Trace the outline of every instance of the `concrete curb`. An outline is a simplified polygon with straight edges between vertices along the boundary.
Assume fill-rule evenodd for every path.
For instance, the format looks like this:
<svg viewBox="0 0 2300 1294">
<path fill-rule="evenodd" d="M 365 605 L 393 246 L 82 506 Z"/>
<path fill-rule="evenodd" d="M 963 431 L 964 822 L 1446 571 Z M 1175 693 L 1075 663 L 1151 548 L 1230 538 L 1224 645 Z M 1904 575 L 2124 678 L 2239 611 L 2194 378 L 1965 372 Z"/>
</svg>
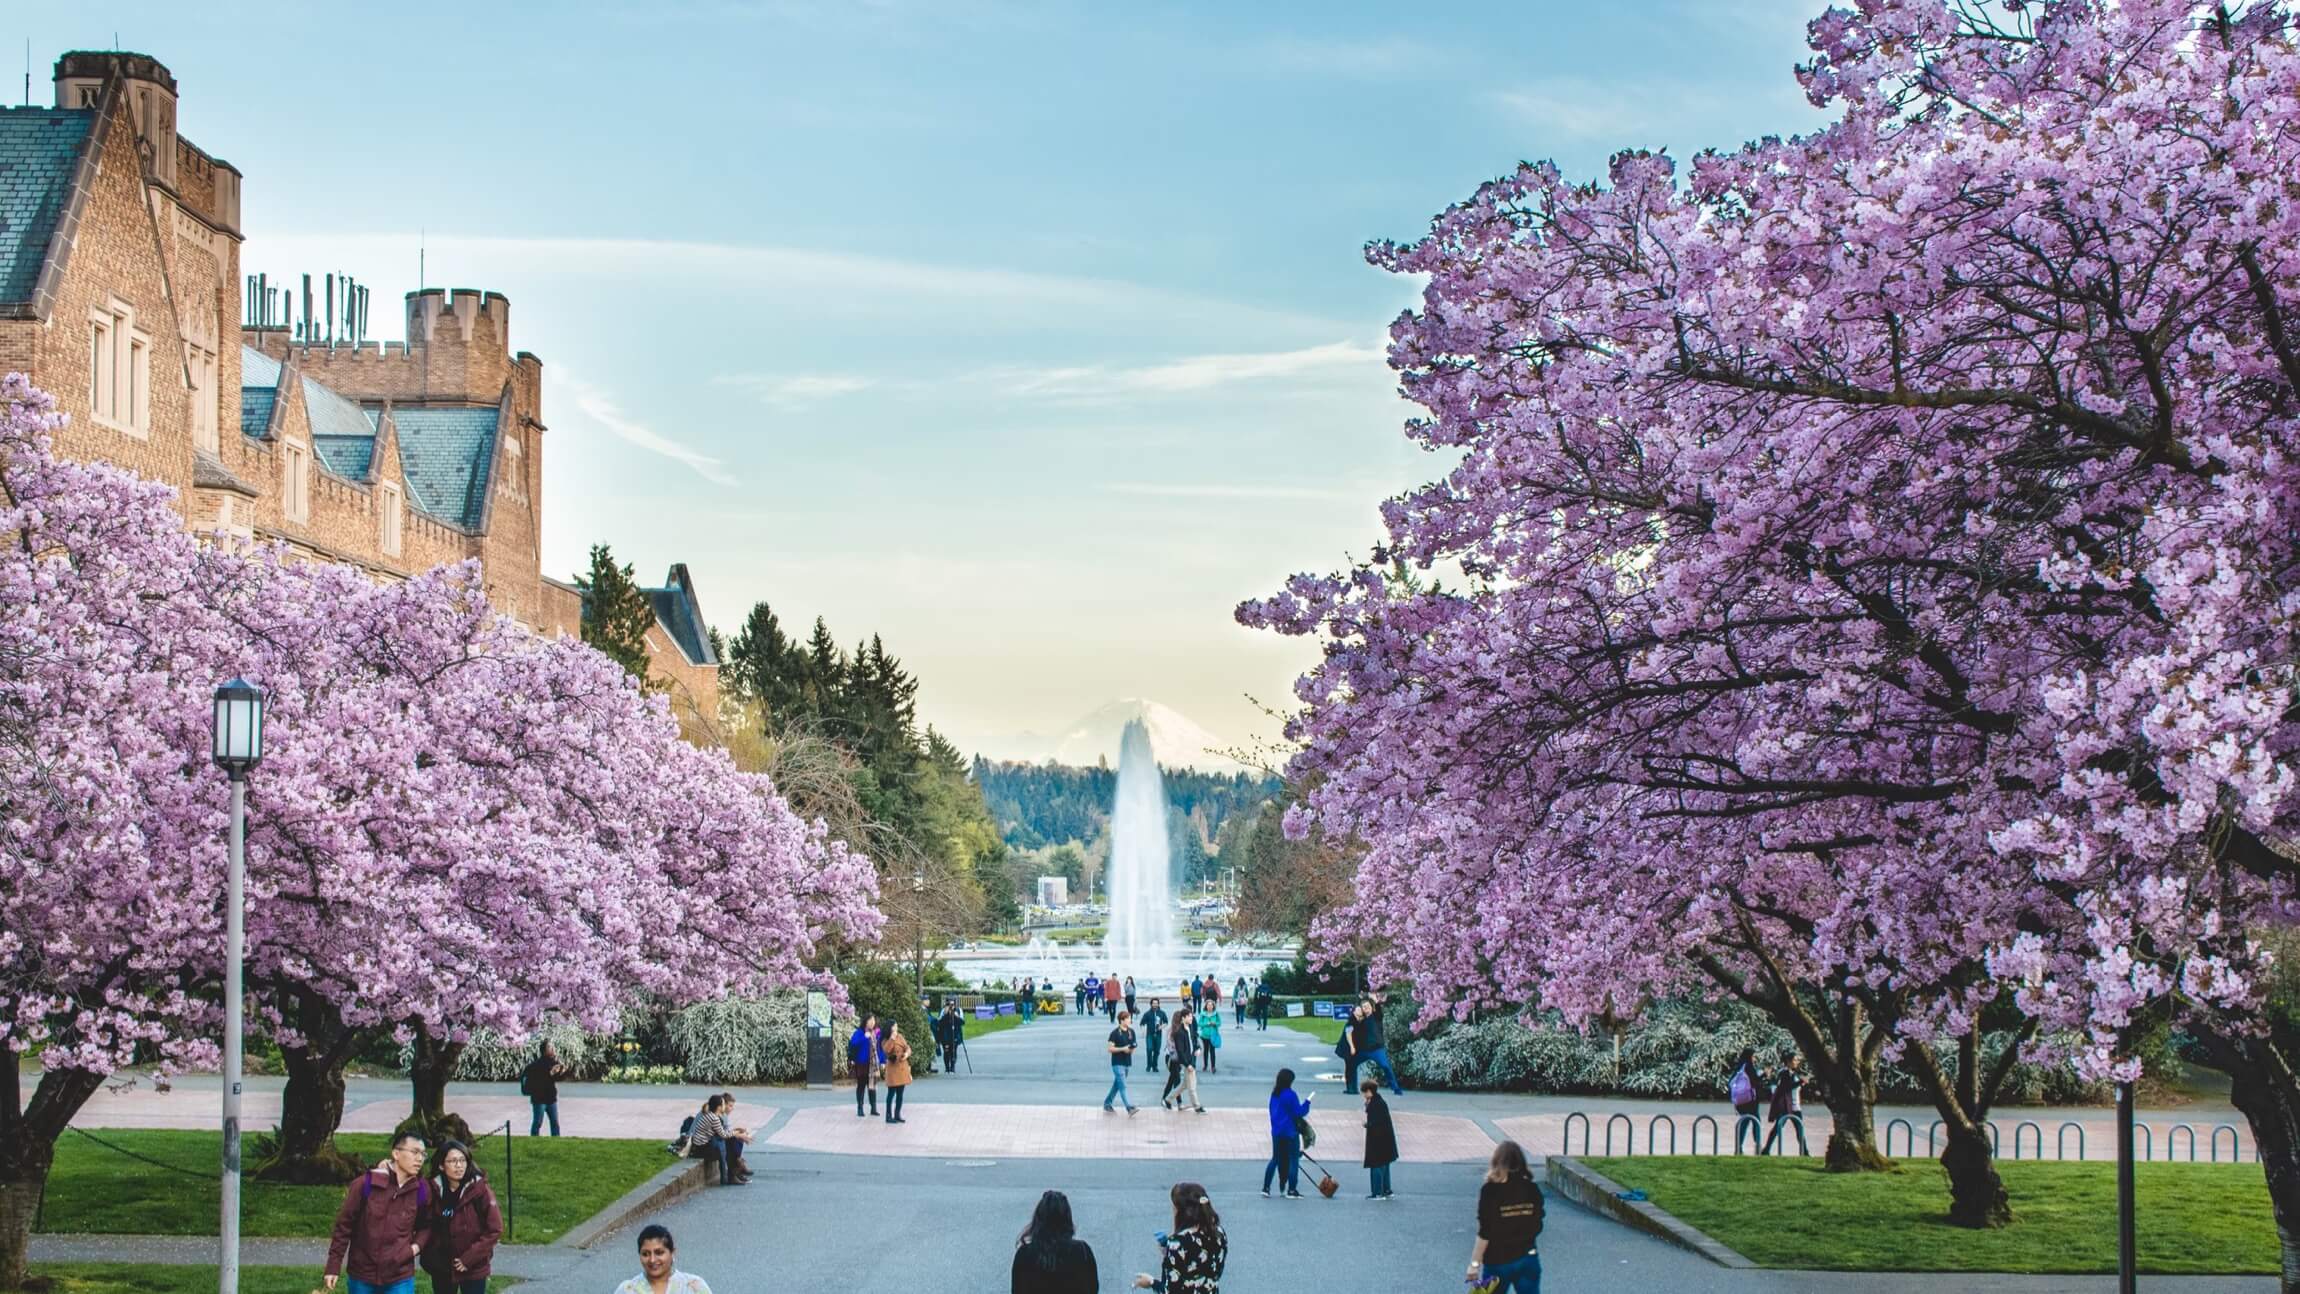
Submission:
<svg viewBox="0 0 2300 1294">
<path fill-rule="evenodd" d="M 642 1215 L 660 1210 L 709 1186 L 715 1169 L 710 1160 L 682 1157 L 590 1218 L 572 1228 L 556 1242 L 559 1247 L 590 1248 Z"/>
<path fill-rule="evenodd" d="M 1693 1251 L 1726 1268 L 1752 1269 L 1758 1265 L 1649 1202 L 1620 1199 L 1625 1188 L 1569 1157 L 1553 1155 L 1547 1158 L 1548 1187 L 1552 1191 L 1604 1217 Z"/>
</svg>

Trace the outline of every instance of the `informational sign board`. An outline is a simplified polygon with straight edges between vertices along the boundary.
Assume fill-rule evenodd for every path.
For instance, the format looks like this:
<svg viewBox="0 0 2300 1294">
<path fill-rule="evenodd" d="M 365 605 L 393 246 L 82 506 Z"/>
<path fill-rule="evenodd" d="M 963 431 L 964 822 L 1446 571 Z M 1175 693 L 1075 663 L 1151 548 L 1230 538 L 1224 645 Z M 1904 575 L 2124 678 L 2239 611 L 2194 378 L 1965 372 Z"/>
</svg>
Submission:
<svg viewBox="0 0 2300 1294">
<path fill-rule="evenodd" d="M 992 1018 L 998 1013 L 990 1004 L 977 1004 L 973 1010 L 975 1018 L 987 1020 Z"/>
<path fill-rule="evenodd" d="M 819 990 L 811 990 L 806 994 L 807 1024 L 812 1027 L 826 1029 L 830 1027 L 832 1019 L 831 1003 L 827 993 Z"/>
<path fill-rule="evenodd" d="M 1290 1017 L 1302 1017 L 1308 1012 L 1305 1004 L 1300 1002 L 1286 1003 L 1286 1015 Z"/>
</svg>

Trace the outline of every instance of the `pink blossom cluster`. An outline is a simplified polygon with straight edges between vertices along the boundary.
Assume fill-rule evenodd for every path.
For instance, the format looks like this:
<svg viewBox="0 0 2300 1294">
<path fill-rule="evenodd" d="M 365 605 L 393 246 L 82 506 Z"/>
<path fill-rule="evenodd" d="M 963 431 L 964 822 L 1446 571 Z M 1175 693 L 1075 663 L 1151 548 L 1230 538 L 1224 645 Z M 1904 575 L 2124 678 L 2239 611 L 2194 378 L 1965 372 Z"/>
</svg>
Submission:
<svg viewBox="0 0 2300 1294">
<path fill-rule="evenodd" d="M 1912 1039 L 1962 1032 L 2007 992 L 2096 1073 L 2128 1073 L 2123 1031 L 2143 1005 L 2166 1003 L 2240 1027 L 2262 990 L 2261 930 L 2291 916 L 2300 560 L 2300 49 L 2288 9 L 2161 0 L 2060 0 L 1995 6 L 1934 0 L 1862 0 L 1816 19 L 1803 84 L 1835 116 L 1825 129 L 1693 160 L 1623 152 L 1600 184 L 1528 164 L 1439 216 L 1424 240 L 1370 249 L 1374 264 L 1428 278 L 1422 304 L 1392 326 L 1391 362 L 1422 415 L 1408 434 L 1456 463 L 1443 479 L 1388 501 L 1377 561 L 1344 574 L 1302 576 L 1238 613 L 1245 624 L 1324 639 L 1324 660 L 1298 684 L 1304 814 L 1366 845 L 1357 898 L 1323 933 L 1369 944 L 1438 1012 L 1539 1000 L 1584 1019 L 1641 994 L 1772 970 L 1862 996 Z"/>
<path fill-rule="evenodd" d="M 443 568 L 404 583 L 375 583 L 349 567 L 292 561 L 281 549 L 186 534 L 171 491 L 108 466 L 62 461 L 49 448 L 58 418 L 48 397 L 10 374 L 0 397 L 0 744 L 0 1030 L 15 1053 L 39 1046 L 47 1066 L 109 1072 L 144 1046 L 174 1064 L 213 1060 L 223 953 L 228 784 L 208 758 L 211 690 L 238 675 L 267 690 L 264 762 L 249 778 L 246 929 L 251 1011 L 278 1024 L 290 999 L 317 998 L 350 1025 L 524 1035 L 548 1013 L 604 1028 L 636 993 L 674 1003 L 797 983 L 837 986 L 807 964 L 823 942 L 873 939 L 880 924 L 873 867 L 794 813 L 765 778 L 736 770 L 724 752 L 687 745 L 661 699 L 644 697 L 622 669 L 577 641 L 540 638 L 489 609 L 474 565 Z"/>
</svg>

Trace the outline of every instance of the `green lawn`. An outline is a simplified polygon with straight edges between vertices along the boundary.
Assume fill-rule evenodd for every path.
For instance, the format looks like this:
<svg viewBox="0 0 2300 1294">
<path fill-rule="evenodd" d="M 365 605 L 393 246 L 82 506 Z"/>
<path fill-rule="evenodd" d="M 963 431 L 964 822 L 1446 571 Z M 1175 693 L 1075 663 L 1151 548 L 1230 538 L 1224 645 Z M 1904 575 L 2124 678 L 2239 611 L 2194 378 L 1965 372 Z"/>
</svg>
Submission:
<svg viewBox="0 0 2300 1294">
<path fill-rule="evenodd" d="M 198 1174 L 197 1178 L 152 1167 L 70 1132 L 61 1138 L 47 1188 L 41 1231 L 56 1233 L 211 1235 L 218 1229 L 220 1133 L 170 1130 L 101 1130 L 94 1135 L 136 1154 Z M 514 1211 L 512 1241 L 548 1244 L 672 1162 L 661 1141 L 520 1137 L 516 1140 L 509 1205 Z M 252 1237 L 325 1237 L 343 1198 L 343 1188 L 282 1186 L 249 1180 L 242 1185 L 243 1234 Z M 370 1164 L 384 1157 L 386 1138 L 379 1134 L 343 1134 L 336 1139 L 346 1152 Z M 479 1163 L 491 1175 L 500 1200 L 505 1198 L 502 1140 L 489 1137 L 478 1144 Z"/>
<path fill-rule="evenodd" d="M 1948 1225 L 1946 1174 L 1931 1160 L 1908 1160 L 1892 1173 L 1834 1174 L 1819 1170 L 1817 1160 L 1741 1157 L 1589 1158 L 1588 1165 L 1627 1188 L 1643 1189 L 1653 1203 L 1763 1266 L 1798 1269 L 1934 1272 L 2105 1273 L 2116 1270 L 2116 1191 L 2112 1163 L 1999 1162 L 2015 1221 L 2006 1228 L 1977 1232 Z M 2137 1164 L 2136 1221 L 2140 1271 L 2158 1274 L 2276 1273 L 2278 1240 L 2259 1165 Z"/>
<path fill-rule="evenodd" d="M 54 1280 L 54 1294 L 214 1294 L 219 1280 L 215 1266 L 109 1263 L 33 1264 L 30 1274 Z M 241 1267 L 238 1277 L 241 1294 L 306 1294 L 320 1283 L 316 1271 L 307 1267 Z M 490 1282 L 490 1293 L 509 1289 L 520 1282 L 511 1278 L 496 1278 Z M 419 1287 L 428 1289 L 428 1280 L 420 1280 Z"/>
</svg>

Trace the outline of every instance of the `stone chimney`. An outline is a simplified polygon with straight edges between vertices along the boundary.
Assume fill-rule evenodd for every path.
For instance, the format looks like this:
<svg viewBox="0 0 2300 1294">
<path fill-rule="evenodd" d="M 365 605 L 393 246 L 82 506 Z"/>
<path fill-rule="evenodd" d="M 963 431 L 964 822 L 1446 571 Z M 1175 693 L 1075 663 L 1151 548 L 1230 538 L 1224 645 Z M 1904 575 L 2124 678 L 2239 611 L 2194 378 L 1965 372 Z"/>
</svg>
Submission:
<svg viewBox="0 0 2300 1294">
<path fill-rule="evenodd" d="M 105 84 L 114 74 L 123 78 L 125 98 L 135 124 L 146 171 L 153 180 L 173 191 L 177 180 L 177 85 L 169 70 L 155 59 L 143 54 L 107 51 L 72 51 L 59 58 L 54 69 L 55 106 L 59 108 L 94 108 L 99 101 Z"/>
</svg>

